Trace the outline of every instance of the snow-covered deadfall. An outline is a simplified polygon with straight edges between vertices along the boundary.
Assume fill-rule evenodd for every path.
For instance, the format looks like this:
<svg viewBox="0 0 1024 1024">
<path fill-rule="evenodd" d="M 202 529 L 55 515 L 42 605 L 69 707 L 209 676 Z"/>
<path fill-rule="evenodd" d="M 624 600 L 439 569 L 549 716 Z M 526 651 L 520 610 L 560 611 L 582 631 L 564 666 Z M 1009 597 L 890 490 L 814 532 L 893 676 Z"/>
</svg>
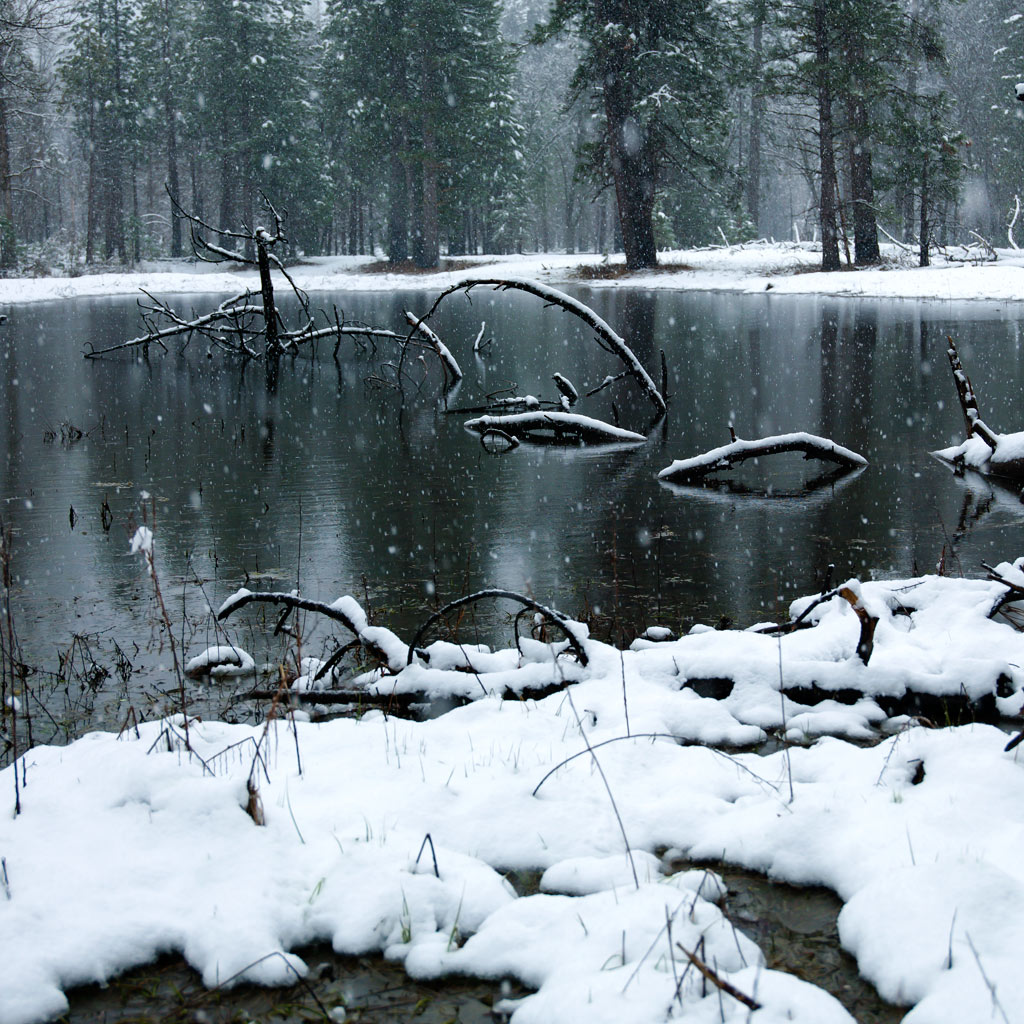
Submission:
<svg viewBox="0 0 1024 1024">
<path fill-rule="evenodd" d="M 714 749 L 757 743 L 767 729 L 786 729 L 794 740 L 831 732 L 865 736 L 884 716 L 873 697 L 909 687 L 950 694 L 974 681 L 980 694 L 1003 678 L 1002 712 L 1020 710 L 1024 635 L 987 615 L 1006 588 L 995 581 L 928 578 L 860 584 L 861 603 L 879 619 L 869 664 L 856 656 L 860 620 L 839 596 L 812 609 L 813 628 L 776 638 L 748 631 L 700 631 L 676 641 L 638 641 L 624 652 L 586 638 L 587 667 L 557 655 L 561 645 L 492 653 L 494 673 L 569 674 L 576 683 L 537 702 L 484 696 L 428 722 L 403 721 L 377 713 L 320 724 L 282 719 L 264 728 L 191 721 L 185 748 L 181 719 L 149 723 L 120 735 L 93 733 L 66 747 L 36 747 L 0 775 L 1 896 L 0 1023 L 42 1021 L 63 1011 L 67 987 L 104 978 L 170 950 L 180 950 L 209 986 L 237 977 L 285 985 L 306 968 L 290 949 L 323 938 L 343 952 L 383 951 L 419 978 L 460 971 L 490 977 L 514 975 L 538 991 L 515 1007 L 514 1021 L 802 1021 L 817 1024 L 852 1020 L 831 996 L 795 978 L 767 970 L 757 949 L 722 918 L 715 879 L 699 869 L 666 877 L 654 852 L 669 848 L 696 860 L 736 862 L 791 882 L 832 886 L 846 904 L 840 918 L 841 940 L 885 998 L 912 1006 L 907 1022 L 962 1024 L 1023 1003 L 1024 983 L 1016 959 L 1024 938 L 1023 765 L 991 725 L 931 730 L 906 721 L 888 723 L 901 731 L 869 748 L 832 736 L 765 756 Z M 365 685 L 422 686 L 427 673 L 437 691 L 459 692 L 475 675 L 439 666 L 451 645 L 437 645 L 437 659 Z M 700 975 L 683 964 L 701 939 L 706 962 L 762 1009 L 753 1011 L 724 992 L 703 996 Z M 804 706 L 778 692 L 813 676 L 819 688 L 859 687 L 865 699 Z M 543 868 L 542 894 L 516 897 L 500 870 Z M 733 678 L 733 692 L 724 702 L 701 697 L 683 683 L 694 676 Z M 246 814 L 253 764 L 266 827 Z M 13 815 L 15 769 L 23 779 L 20 816 Z M 436 850 L 437 874 L 429 851 L 416 860 L 428 832 Z M 1024 583 L 1019 565 L 1002 565 L 1003 577 Z M 481 671 L 484 690 L 499 677 Z"/>
</svg>

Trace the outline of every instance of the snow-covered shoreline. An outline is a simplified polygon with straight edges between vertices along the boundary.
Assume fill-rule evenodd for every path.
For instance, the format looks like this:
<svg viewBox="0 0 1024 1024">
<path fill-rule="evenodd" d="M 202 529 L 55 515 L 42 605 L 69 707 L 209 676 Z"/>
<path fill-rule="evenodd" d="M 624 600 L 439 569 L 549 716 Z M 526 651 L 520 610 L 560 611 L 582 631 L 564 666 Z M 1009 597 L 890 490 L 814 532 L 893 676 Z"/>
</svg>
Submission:
<svg viewBox="0 0 1024 1024">
<path fill-rule="evenodd" d="M 28 1024 L 63 1013 L 67 987 L 108 978 L 169 950 L 180 951 L 211 986 L 238 975 L 265 984 L 289 984 L 307 968 L 291 949 L 324 938 L 344 953 L 382 952 L 420 979 L 452 973 L 517 977 L 537 992 L 515 1004 L 513 1022 L 800 1021 L 806 1024 L 848 1024 L 853 1019 L 830 994 L 767 968 L 755 946 L 730 926 L 715 903 L 722 887 L 703 870 L 667 873 L 672 860 L 739 864 L 795 884 L 829 885 L 846 902 L 839 921 L 841 941 L 885 998 L 911 1007 L 911 1024 L 955 1024 L 987 1018 L 992 1005 L 1019 1006 L 1024 986 L 1015 958 L 1024 936 L 1024 870 L 1019 857 L 1024 761 L 994 726 L 927 727 L 905 718 L 888 720 L 889 738 L 868 748 L 824 733 L 866 738 L 886 718 L 876 701 L 903 688 L 939 694 L 992 694 L 1003 714 L 1017 713 L 1024 697 L 1024 634 L 988 615 L 1008 588 L 999 580 L 922 579 L 848 584 L 859 606 L 878 619 L 870 662 L 858 657 L 858 615 L 848 596 L 799 599 L 790 610 L 814 626 L 779 637 L 703 628 L 675 641 L 654 629 L 624 652 L 585 637 L 587 665 L 565 658 L 561 644 L 525 639 L 519 653 L 438 642 L 396 675 L 369 674 L 359 684 L 371 689 L 473 697 L 471 703 L 420 723 L 374 712 L 315 725 L 298 712 L 264 727 L 192 720 L 186 741 L 181 718 L 86 736 L 66 747 L 36 747 L 19 760 L 21 814 L 14 816 L 15 767 L 0 772 L 0 923 L 6 946 L 0 965 L 0 1022 Z M 705 987 L 685 958 L 702 941 L 703 960 L 761 1010 Z M 540 700 L 500 699 L 516 675 L 564 685 Z M 544 870 L 540 894 L 517 896 L 499 872 L 512 869 Z M 799 689 L 811 685 L 836 691 L 860 688 L 862 700 L 799 704 Z M 722 751 L 757 742 L 770 729 L 798 744 L 766 755 Z M 701 696 L 689 680 L 734 679 L 728 699 Z M 1024 581 L 1019 562 L 997 570 L 1013 587 Z M 363 623 L 351 598 L 343 600 L 356 629 Z"/>
<path fill-rule="evenodd" d="M 593 288 L 642 288 L 650 290 L 722 291 L 735 293 L 968 302 L 1024 302 L 1024 254 L 1017 250 L 999 250 L 996 263 L 947 262 L 937 255 L 931 268 L 914 267 L 908 254 L 889 244 L 882 248 L 890 262 L 885 267 L 820 273 L 820 251 L 811 244 L 753 243 L 735 246 L 664 252 L 660 257 L 662 265 L 657 271 L 607 277 L 579 276 L 579 269 L 621 264 L 622 256 L 546 254 L 458 258 L 458 270 L 418 274 L 364 272 L 371 257 L 316 257 L 290 270 L 298 284 L 309 292 L 440 291 L 486 267 L 488 276 L 527 277 L 551 284 L 573 283 Z M 158 294 L 230 294 L 248 287 L 258 289 L 258 274 L 247 271 L 222 271 L 211 265 L 164 262 L 143 265 L 137 272 L 90 274 L 74 277 L 0 279 L 0 307 L 80 297 L 133 296 L 143 289 Z"/>
</svg>

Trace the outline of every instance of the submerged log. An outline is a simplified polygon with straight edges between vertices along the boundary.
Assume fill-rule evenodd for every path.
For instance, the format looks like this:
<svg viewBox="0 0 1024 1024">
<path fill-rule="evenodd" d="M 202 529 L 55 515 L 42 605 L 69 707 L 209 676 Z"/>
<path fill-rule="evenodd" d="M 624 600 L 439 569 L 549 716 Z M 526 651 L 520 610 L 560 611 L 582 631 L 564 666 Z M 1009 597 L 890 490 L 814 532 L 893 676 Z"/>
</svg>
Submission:
<svg viewBox="0 0 1024 1024">
<path fill-rule="evenodd" d="M 677 460 L 658 474 L 659 480 L 674 481 L 684 481 L 698 479 L 714 472 L 730 468 L 734 465 L 753 458 L 792 452 L 803 452 L 806 459 L 821 459 L 851 469 L 868 465 L 866 458 L 826 438 L 804 432 L 798 432 L 752 440 L 735 439 L 728 444 L 689 459 Z"/>
<path fill-rule="evenodd" d="M 644 435 L 618 427 L 600 420 L 573 413 L 553 411 L 538 411 L 509 415 L 486 415 L 467 421 L 465 425 L 466 429 L 481 435 L 500 431 L 511 436 L 534 441 L 561 444 L 645 443 L 647 439 Z"/>
</svg>

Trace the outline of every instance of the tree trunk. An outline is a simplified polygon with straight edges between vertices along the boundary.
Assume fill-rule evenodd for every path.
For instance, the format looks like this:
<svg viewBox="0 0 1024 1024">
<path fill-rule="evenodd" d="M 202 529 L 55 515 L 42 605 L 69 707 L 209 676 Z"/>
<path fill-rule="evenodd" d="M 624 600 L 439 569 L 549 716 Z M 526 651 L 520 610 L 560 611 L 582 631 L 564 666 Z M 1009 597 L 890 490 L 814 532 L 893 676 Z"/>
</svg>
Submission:
<svg viewBox="0 0 1024 1024">
<path fill-rule="evenodd" d="M 605 86 L 604 98 L 613 177 L 626 264 L 629 269 L 640 269 L 657 266 L 657 254 L 653 226 L 653 213 L 655 198 L 655 173 L 640 126 L 628 115 L 613 81 Z"/>
<path fill-rule="evenodd" d="M 833 125 L 829 43 L 826 0 L 815 0 L 814 11 L 815 55 L 817 65 L 820 177 L 820 200 L 819 211 L 822 239 L 822 271 L 835 271 L 841 269 L 836 220 L 836 198 L 838 186 L 833 145 L 834 131 Z"/>
<path fill-rule="evenodd" d="M 388 214 L 387 219 L 388 241 L 388 259 L 394 263 L 401 263 L 409 258 L 408 239 L 408 200 L 406 168 L 398 152 L 397 139 L 393 137 L 389 168 L 390 172 L 388 195 Z"/>
<path fill-rule="evenodd" d="M 930 265 L 930 256 L 929 252 L 930 244 L 929 230 L 930 226 L 929 215 L 929 187 L 928 182 L 929 156 L 926 150 L 922 158 L 921 180 L 920 215 L 919 264 L 922 268 Z"/>
<path fill-rule="evenodd" d="M 180 220 L 176 214 L 173 204 L 181 205 L 180 187 L 178 171 L 176 117 L 170 78 L 171 58 L 171 5 L 169 0 L 164 0 L 163 9 L 164 20 L 161 44 L 163 61 L 164 89 L 164 110 L 166 137 L 167 187 L 172 200 L 170 257 L 175 258 L 182 256 L 182 240 Z"/>
<path fill-rule="evenodd" d="M 16 242 L 14 222 L 7 105 L 6 96 L 0 95 L 0 270 L 9 271 L 16 266 Z"/>
<path fill-rule="evenodd" d="M 424 154 L 422 170 L 422 239 L 416 262 L 419 267 L 426 269 L 437 267 L 439 262 L 438 170 L 436 155 L 436 141 L 433 127 L 425 127 L 423 135 L 423 144 Z"/>
<path fill-rule="evenodd" d="M 746 198 L 748 213 L 756 233 L 760 236 L 761 145 L 762 131 L 765 109 L 765 98 L 760 86 L 762 74 L 763 29 L 765 18 L 765 1 L 760 0 L 755 9 L 752 40 L 752 82 L 748 161 L 746 187 Z"/>
<path fill-rule="evenodd" d="M 850 183 L 854 236 L 855 263 L 859 265 L 873 265 L 881 261 L 874 205 L 872 158 L 869 141 L 868 111 L 864 96 L 859 89 L 855 74 L 854 88 L 847 90 L 847 112 L 849 139 Z M 849 66 L 856 68 L 863 59 L 862 46 L 858 40 L 848 40 L 847 53 Z"/>
</svg>

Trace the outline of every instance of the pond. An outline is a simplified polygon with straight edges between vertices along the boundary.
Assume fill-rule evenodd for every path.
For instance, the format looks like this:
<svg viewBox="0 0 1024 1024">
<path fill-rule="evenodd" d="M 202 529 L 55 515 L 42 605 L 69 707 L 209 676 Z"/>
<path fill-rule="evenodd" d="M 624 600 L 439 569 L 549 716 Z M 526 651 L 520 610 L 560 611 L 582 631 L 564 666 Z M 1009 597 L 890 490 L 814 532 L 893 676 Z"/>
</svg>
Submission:
<svg viewBox="0 0 1024 1024">
<path fill-rule="evenodd" d="M 977 478 L 957 478 L 928 452 L 959 440 L 964 429 L 944 351 L 946 334 L 954 334 L 990 425 L 1005 431 L 1023 428 L 1021 308 L 989 303 L 951 305 L 589 289 L 570 289 L 626 337 L 657 379 L 663 349 L 672 397 L 668 416 L 642 447 L 566 448 L 524 445 L 504 455 L 489 454 L 450 409 L 474 408 L 502 388 L 556 399 L 552 373 L 564 373 L 582 393 L 621 369 L 580 322 L 525 295 L 482 291 L 447 298 L 434 324 L 467 373 L 457 393 L 442 399 L 437 360 L 416 358 L 404 397 L 383 381 L 395 349 L 322 345 L 317 359 L 284 360 L 274 380 L 259 366 L 239 367 L 194 341 L 184 353 L 85 361 L 81 352 L 141 333 L 135 299 L 96 299 L 15 307 L 1 332 L 2 520 L 12 531 L 12 609 L 23 661 L 37 671 L 36 742 L 60 738 L 87 725 L 117 728 L 132 706 L 140 714 L 173 687 L 170 640 L 147 573 L 127 542 L 143 515 L 154 525 L 159 581 L 176 648 L 188 658 L 219 639 L 208 613 L 238 588 L 292 590 L 322 601 L 352 592 L 377 619 L 408 639 L 436 604 L 486 586 L 517 590 L 589 622 L 593 633 L 622 643 L 655 622 L 683 631 L 695 622 L 748 624 L 783 617 L 791 598 L 820 589 L 825 578 L 904 576 L 936 570 L 975 575 L 983 562 L 1017 557 L 1024 509 L 1016 495 Z M 727 443 L 731 423 L 742 438 L 803 429 L 827 436 L 867 457 L 870 466 L 838 481 L 822 480 L 823 466 L 786 455 L 728 474 L 729 486 L 677 488 L 658 483 L 657 472 L 674 460 Z M 428 309 L 432 293 L 315 295 L 315 305 L 401 331 L 403 309 Z M 651 406 L 626 380 L 580 403 L 583 412 L 647 432 Z M 505 609 L 478 607 L 462 638 L 506 645 L 512 636 Z M 259 659 L 280 656 L 263 645 L 272 629 L 241 613 L 231 636 Z M 310 620 L 302 652 L 322 654 L 327 635 Z M 213 712 L 224 713 L 224 689 L 204 689 Z M 185 296 L 176 307 L 209 309 L 210 297 Z M 471 349 L 484 321 L 487 344 L 477 356 Z"/>
</svg>

